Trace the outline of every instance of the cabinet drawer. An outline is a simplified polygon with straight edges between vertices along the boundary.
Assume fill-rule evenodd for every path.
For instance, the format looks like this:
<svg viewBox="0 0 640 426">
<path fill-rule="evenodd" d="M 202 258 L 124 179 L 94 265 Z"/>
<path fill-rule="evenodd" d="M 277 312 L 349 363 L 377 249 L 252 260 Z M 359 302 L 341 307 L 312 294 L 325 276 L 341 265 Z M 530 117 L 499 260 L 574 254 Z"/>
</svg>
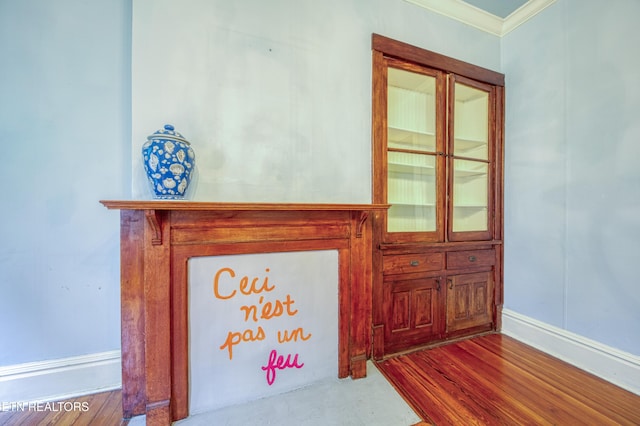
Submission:
<svg viewBox="0 0 640 426">
<path fill-rule="evenodd" d="M 495 250 L 469 250 L 471 251 L 448 252 L 446 256 L 447 264 L 447 268 L 464 268 L 478 266 L 491 266 L 495 264 Z"/>
<path fill-rule="evenodd" d="M 420 254 L 394 255 L 384 256 L 383 261 L 383 274 L 393 274 L 417 272 L 432 271 L 440 270 L 444 268 L 444 258 L 443 253 L 418 253 Z"/>
</svg>

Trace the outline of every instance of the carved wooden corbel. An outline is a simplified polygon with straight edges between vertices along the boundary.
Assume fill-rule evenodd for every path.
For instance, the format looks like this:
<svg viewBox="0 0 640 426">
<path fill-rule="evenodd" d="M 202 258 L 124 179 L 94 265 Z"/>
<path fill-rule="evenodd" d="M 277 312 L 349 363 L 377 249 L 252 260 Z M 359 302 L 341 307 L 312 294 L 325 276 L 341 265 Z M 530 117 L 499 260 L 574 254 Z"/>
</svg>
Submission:
<svg viewBox="0 0 640 426">
<path fill-rule="evenodd" d="M 152 245 L 162 245 L 162 239 L 161 218 L 157 210 L 145 210 L 145 216 L 150 227 L 152 232 L 152 236 L 151 239 Z"/>
<path fill-rule="evenodd" d="M 361 211 L 359 222 L 356 229 L 356 237 L 358 238 L 362 238 L 362 232 L 364 225 L 364 224 L 368 217 L 369 213 L 368 211 Z"/>
</svg>

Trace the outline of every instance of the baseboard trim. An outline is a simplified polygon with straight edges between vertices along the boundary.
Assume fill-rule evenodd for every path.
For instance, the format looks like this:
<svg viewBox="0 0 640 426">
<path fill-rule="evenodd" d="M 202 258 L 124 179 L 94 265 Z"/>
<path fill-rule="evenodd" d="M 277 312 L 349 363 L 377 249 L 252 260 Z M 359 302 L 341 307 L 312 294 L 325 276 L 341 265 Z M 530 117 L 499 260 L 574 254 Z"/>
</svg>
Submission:
<svg viewBox="0 0 640 426">
<path fill-rule="evenodd" d="M 640 395 L 640 357 L 619 350 L 570 332 L 531 318 L 508 309 L 503 309 L 502 333 L 532 346 L 634 393 Z"/>
<path fill-rule="evenodd" d="M 0 401 L 9 402 L 43 402 L 71 398 L 92 393 L 117 389 L 121 387 L 121 352 L 117 350 L 80 356 L 0 367 Z"/>
</svg>

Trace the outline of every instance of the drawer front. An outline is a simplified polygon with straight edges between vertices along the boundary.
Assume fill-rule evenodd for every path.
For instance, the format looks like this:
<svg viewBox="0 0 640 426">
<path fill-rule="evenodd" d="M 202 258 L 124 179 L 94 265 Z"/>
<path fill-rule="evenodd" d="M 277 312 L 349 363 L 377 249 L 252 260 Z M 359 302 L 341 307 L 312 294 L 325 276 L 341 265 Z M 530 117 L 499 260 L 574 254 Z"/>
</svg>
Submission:
<svg viewBox="0 0 640 426">
<path fill-rule="evenodd" d="M 470 251 L 448 252 L 446 256 L 447 264 L 447 268 L 455 269 L 456 268 L 467 268 L 477 266 L 491 266 L 495 264 L 495 250 L 468 250 Z"/>
<path fill-rule="evenodd" d="M 394 274 L 418 272 L 444 270 L 444 258 L 443 253 L 418 253 L 420 254 L 396 255 L 392 255 L 384 256 L 383 261 L 383 274 Z"/>
</svg>

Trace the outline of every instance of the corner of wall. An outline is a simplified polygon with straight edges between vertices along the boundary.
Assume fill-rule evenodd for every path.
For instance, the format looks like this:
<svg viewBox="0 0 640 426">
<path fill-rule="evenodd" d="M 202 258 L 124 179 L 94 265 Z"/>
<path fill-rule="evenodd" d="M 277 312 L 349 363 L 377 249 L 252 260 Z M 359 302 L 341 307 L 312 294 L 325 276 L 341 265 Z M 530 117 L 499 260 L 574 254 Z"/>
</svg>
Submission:
<svg viewBox="0 0 640 426">
<path fill-rule="evenodd" d="M 536 320 L 505 308 L 503 312 L 502 331 L 503 333 L 560 359 L 625 389 L 636 394 L 640 395 L 640 357 L 613 348 L 570 332 Z"/>
</svg>

